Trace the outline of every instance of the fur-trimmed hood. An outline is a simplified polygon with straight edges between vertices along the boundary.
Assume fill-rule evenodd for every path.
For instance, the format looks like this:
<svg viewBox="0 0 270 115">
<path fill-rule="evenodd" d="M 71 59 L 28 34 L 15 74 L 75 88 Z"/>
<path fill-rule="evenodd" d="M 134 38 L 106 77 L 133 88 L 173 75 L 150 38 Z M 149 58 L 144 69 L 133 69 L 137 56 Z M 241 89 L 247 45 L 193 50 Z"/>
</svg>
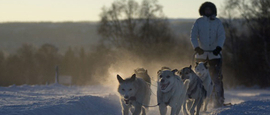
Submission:
<svg viewBox="0 0 270 115">
<path fill-rule="evenodd" d="M 205 14 L 205 8 L 209 7 L 211 10 L 213 14 L 213 15 L 217 16 L 217 9 L 215 5 L 216 4 L 214 4 L 211 2 L 205 2 L 200 6 L 199 10 L 199 14 L 202 16 L 206 15 Z"/>
</svg>

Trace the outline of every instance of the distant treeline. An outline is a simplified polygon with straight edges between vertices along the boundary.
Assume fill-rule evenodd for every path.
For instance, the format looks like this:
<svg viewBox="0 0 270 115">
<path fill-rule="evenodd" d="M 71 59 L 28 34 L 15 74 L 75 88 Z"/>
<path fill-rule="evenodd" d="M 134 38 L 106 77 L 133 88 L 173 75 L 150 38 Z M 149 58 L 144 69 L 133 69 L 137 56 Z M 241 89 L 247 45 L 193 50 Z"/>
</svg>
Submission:
<svg viewBox="0 0 270 115">
<path fill-rule="evenodd" d="M 55 69 L 56 66 L 59 66 L 59 75 L 68 75 L 73 76 L 73 84 L 76 85 L 97 84 L 98 82 L 91 78 L 97 74 L 103 78 L 102 74 L 106 74 L 106 71 L 99 72 L 98 70 L 108 69 L 109 63 L 110 59 L 104 59 L 109 55 L 105 48 L 97 48 L 96 52 L 86 53 L 83 47 L 77 51 L 72 50 L 74 49 L 69 48 L 64 55 L 63 55 L 58 52 L 58 48 L 50 44 L 45 44 L 41 46 L 41 47 L 37 49 L 30 44 L 23 44 L 21 48 L 19 48 L 15 54 L 12 54 L 6 57 L 4 56 L 3 52 L 0 52 L 0 86 L 6 86 L 14 84 L 18 85 L 27 84 L 41 84 L 54 83 Z"/>
<path fill-rule="evenodd" d="M 85 50 L 89 51 L 90 47 L 90 45 L 97 43 L 99 37 L 98 36 L 96 32 L 97 22 L 59 22 L 55 23 L 49 22 L 10 22 L 6 23 L 0 23 L 0 49 L 5 51 L 6 52 L 11 53 L 15 53 L 18 48 L 24 43 L 29 43 L 34 45 L 38 47 L 40 47 L 45 43 L 53 44 L 59 48 L 59 52 L 61 53 L 65 52 L 68 47 L 83 47 L 86 49 Z"/>
<path fill-rule="evenodd" d="M 145 64 L 143 64 L 146 69 L 153 67 L 150 63 L 174 63 L 173 66 L 178 65 L 185 63 L 189 63 L 189 61 L 180 61 L 183 60 L 188 60 L 188 54 L 193 50 L 184 43 L 181 45 L 171 45 L 172 49 L 168 49 L 157 46 L 152 49 L 143 51 L 133 52 L 123 49 L 119 49 L 109 48 L 102 44 L 96 46 L 93 51 L 86 52 L 84 48 L 78 49 L 74 49 L 70 47 L 63 55 L 57 51 L 59 50 L 56 46 L 49 44 L 45 44 L 38 48 L 35 47 L 31 44 L 24 44 L 18 49 L 16 53 L 5 56 L 3 52 L 0 52 L 0 86 L 8 86 L 14 84 L 18 85 L 27 84 L 33 85 L 36 84 L 49 84 L 54 83 L 55 79 L 55 67 L 58 66 L 59 68 L 59 75 L 65 75 L 72 76 L 72 85 L 90 85 L 99 84 L 107 80 L 108 77 L 114 77 L 109 75 L 108 70 L 114 64 L 119 65 L 118 61 L 119 62 L 123 62 L 133 61 L 137 59 L 141 60 Z M 134 69 L 137 68 L 136 66 L 122 67 L 117 68 L 123 70 L 121 71 L 125 71 L 125 68 L 130 68 Z"/>
</svg>

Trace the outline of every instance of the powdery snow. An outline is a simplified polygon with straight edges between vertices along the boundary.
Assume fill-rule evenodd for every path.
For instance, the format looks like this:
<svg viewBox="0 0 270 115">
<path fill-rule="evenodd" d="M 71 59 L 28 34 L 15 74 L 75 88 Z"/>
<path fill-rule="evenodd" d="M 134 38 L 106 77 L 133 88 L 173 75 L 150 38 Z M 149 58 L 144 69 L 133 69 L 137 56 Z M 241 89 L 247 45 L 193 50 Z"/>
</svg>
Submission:
<svg viewBox="0 0 270 115">
<path fill-rule="evenodd" d="M 225 94 L 226 102 L 230 102 L 235 105 L 228 107 L 224 107 L 217 109 L 211 111 L 211 114 L 214 115 L 269 115 L 270 113 L 270 90 L 268 89 L 263 90 L 261 89 L 248 89 L 244 88 L 246 89 L 237 89 L 225 91 Z"/>
<path fill-rule="evenodd" d="M 20 86 L 0 87 L 0 114 L 3 115 L 85 115 L 89 114 L 102 115 L 117 115 L 121 114 L 121 108 L 119 104 L 118 97 L 116 94 L 106 92 L 111 92 L 110 88 L 106 88 L 101 86 L 83 87 L 69 87 L 53 84 L 55 85 L 41 86 L 30 86 L 26 85 Z"/>
<path fill-rule="evenodd" d="M 54 84 L 52 85 L 42 85 L 44 86 L 36 85 L 30 86 L 28 85 L 4 87 L 0 87 L 0 114 L 3 115 L 121 115 L 121 107 L 119 101 L 118 95 L 115 88 L 103 86 L 89 86 L 85 87 L 73 86 L 65 86 Z M 261 90 L 263 89 L 234 89 L 232 90 L 226 90 L 225 93 L 226 102 L 232 102 L 233 106 L 214 109 L 210 108 L 208 112 L 202 112 L 202 115 L 206 115 L 210 114 L 215 115 L 230 115 L 234 114 L 241 115 L 265 115 L 270 114 L 270 89 Z M 155 105 L 156 103 L 155 87 L 152 87 L 153 93 L 151 96 L 151 100 L 150 105 Z M 149 108 L 148 115 L 155 115 L 159 114 L 157 106 L 153 108 Z"/>
</svg>

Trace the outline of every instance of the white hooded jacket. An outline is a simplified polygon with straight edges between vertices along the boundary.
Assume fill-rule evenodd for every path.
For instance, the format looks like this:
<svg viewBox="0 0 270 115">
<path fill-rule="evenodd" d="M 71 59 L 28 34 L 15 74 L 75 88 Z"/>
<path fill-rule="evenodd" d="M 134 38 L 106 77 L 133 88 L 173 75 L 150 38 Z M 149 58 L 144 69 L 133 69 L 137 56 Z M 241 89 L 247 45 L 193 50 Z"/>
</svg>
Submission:
<svg viewBox="0 0 270 115">
<path fill-rule="evenodd" d="M 209 60 L 214 59 L 220 58 L 220 55 L 216 56 L 212 53 L 214 52 L 209 52 L 215 50 L 217 46 L 220 46 L 222 48 L 225 41 L 225 33 L 224 28 L 221 21 L 218 18 L 214 17 L 214 20 L 209 20 L 211 19 L 205 16 L 204 16 L 202 17 L 197 19 L 192 28 L 191 33 L 191 42 L 193 46 L 194 50 L 197 47 L 199 47 L 205 51 L 202 55 L 196 54 L 195 58 L 198 59 L 206 59 L 208 58 Z"/>
</svg>

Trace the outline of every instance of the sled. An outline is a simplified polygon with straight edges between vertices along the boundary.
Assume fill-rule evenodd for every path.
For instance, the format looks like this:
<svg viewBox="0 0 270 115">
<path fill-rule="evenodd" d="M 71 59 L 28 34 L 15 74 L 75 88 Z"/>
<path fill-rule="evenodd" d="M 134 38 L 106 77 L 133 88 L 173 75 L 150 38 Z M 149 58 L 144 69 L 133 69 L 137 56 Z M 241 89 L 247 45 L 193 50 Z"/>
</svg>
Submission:
<svg viewBox="0 0 270 115">
<path fill-rule="evenodd" d="M 224 103 L 223 106 L 232 106 L 232 103 Z"/>
</svg>

